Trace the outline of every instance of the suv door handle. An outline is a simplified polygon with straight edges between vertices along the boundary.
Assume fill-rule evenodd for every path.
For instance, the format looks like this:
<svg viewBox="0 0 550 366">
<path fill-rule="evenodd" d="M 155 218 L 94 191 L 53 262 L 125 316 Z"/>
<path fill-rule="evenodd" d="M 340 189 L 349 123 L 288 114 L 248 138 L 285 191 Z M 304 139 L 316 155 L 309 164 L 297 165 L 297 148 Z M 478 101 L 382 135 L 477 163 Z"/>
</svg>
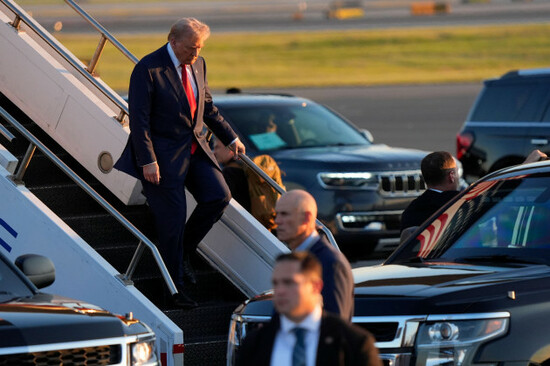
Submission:
<svg viewBox="0 0 550 366">
<path fill-rule="evenodd" d="M 548 144 L 548 140 L 546 139 L 531 139 L 531 144 L 534 145 L 546 145 Z"/>
</svg>

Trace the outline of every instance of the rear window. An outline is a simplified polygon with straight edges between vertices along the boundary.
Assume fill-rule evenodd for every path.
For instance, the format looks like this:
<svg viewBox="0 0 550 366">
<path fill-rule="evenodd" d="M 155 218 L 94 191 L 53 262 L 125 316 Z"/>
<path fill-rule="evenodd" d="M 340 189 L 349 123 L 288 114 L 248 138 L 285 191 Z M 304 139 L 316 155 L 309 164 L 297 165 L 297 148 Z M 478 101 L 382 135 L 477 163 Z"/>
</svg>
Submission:
<svg viewBox="0 0 550 366">
<path fill-rule="evenodd" d="M 547 226 L 550 221 L 550 176 L 547 172 L 530 175 L 524 175 L 497 180 L 488 180 L 473 186 L 451 206 L 436 219 L 399 253 L 397 260 L 409 260 L 414 257 L 445 262 L 455 262 L 462 258 L 493 261 L 506 259 L 518 261 L 544 263 L 550 265 L 550 231 Z"/>
<path fill-rule="evenodd" d="M 488 82 L 471 116 L 469 121 L 484 122 L 533 122 L 541 120 L 546 111 L 550 95 L 550 82 L 535 81 L 530 83 L 522 82 L 505 82 Z"/>
</svg>

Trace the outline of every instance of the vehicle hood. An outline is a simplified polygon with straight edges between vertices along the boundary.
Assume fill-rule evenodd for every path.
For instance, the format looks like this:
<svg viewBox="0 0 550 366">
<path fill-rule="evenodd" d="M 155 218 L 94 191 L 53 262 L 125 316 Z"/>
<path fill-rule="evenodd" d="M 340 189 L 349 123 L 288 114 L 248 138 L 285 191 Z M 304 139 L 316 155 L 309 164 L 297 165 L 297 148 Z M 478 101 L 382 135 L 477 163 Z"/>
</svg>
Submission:
<svg viewBox="0 0 550 366">
<path fill-rule="evenodd" d="M 327 168 L 333 167 L 338 170 L 342 169 L 341 163 L 345 163 L 347 168 L 364 168 L 365 164 L 369 164 L 369 169 L 385 171 L 390 170 L 416 170 L 420 169 L 420 161 L 427 153 L 419 150 L 390 147 L 382 144 L 372 144 L 374 145 L 356 146 L 326 147 L 318 147 L 294 149 L 282 150 L 270 153 L 278 162 L 293 161 L 297 164 L 301 164 L 305 166 L 312 166 L 318 165 Z"/>
<path fill-rule="evenodd" d="M 135 333 L 137 329 L 130 330 L 137 321 L 133 320 L 123 320 L 96 306 L 66 298 L 45 294 L 38 294 L 32 297 L 15 299 L 0 303 L 0 347 L 30 346 L 40 344 L 70 342 L 118 337 Z M 138 327 L 143 331 L 143 326 L 140 322 Z"/>
<path fill-rule="evenodd" d="M 542 285 L 548 282 L 550 275 L 550 267 L 543 265 L 532 265 L 512 268 L 508 267 L 486 266 L 451 263 L 425 263 L 420 265 L 384 265 L 354 269 L 356 302 L 368 302 L 369 315 L 381 315 L 390 312 L 396 314 L 396 307 L 402 309 L 397 312 L 404 314 L 413 314 L 445 312 L 462 312 L 468 309 L 472 312 L 472 307 L 478 307 L 477 311 L 482 311 L 482 304 L 505 299 L 510 295 L 510 291 L 517 291 L 520 287 L 522 291 L 543 291 L 545 286 L 550 290 L 550 285 Z M 355 315 L 360 315 L 357 310 L 357 304 Z"/>
</svg>

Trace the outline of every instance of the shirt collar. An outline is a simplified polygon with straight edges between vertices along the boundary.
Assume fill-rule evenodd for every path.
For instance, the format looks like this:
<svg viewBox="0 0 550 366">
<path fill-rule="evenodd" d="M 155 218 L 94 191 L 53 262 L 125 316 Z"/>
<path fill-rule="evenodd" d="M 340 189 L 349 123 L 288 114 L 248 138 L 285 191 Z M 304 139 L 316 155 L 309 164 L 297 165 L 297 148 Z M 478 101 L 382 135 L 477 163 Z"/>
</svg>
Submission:
<svg viewBox="0 0 550 366">
<path fill-rule="evenodd" d="M 167 50 L 171 60 L 173 62 L 175 69 L 179 71 L 181 64 L 177 58 L 169 42 L 167 44 Z"/>
<path fill-rule="evenodd" d="M 444 191 L 432 188 L 428 188 L 428 190 L 430 190 L 440 193 L 441 193 Z"/>
<path fill-rule="evenodd" d="M 322 313 L 322 309 L 321 305 L 317 305 L 313 311 L 304 319 L 300 323 L 296 323 L 292 321 L 283 315 L 280 316 L 281 326 L 281 331 L 288 333 L 297 327 L 307 329 L 308 331 L 315 332 L 319 330 L 321 321 Z"/>
<path fill-rule="evenodd" d="M 319 236 L 319 235 L 315 229 L 298 247 L 296 247 L 295 251 L 308 251 L 311 246 L 318 240 Z"/>
</svg>

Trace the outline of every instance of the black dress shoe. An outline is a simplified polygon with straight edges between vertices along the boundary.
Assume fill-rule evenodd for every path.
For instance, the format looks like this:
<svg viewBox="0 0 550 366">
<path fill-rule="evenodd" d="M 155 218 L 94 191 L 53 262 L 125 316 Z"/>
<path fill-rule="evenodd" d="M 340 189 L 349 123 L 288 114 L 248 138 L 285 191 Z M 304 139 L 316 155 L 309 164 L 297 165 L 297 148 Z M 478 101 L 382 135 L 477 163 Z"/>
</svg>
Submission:
<svg viewBox="0 0 550 366">
<path fill-rule="evenodd" d="M 198 306 L 198 303 L 182 292 L 175 293 L 177 294 L 172 295 L 172 299 L 173 305 L 174 305 L 180 308 L 189 309 L 194 308 Z"/>
<path fill-rule="evenodd" d="M 187 282 L 193 284 L 193 285 L 197 283 L 195 272 L 191 264 L 189 256 L 184 256 L 182 266 L 184 278 Z"/>
</svg>

